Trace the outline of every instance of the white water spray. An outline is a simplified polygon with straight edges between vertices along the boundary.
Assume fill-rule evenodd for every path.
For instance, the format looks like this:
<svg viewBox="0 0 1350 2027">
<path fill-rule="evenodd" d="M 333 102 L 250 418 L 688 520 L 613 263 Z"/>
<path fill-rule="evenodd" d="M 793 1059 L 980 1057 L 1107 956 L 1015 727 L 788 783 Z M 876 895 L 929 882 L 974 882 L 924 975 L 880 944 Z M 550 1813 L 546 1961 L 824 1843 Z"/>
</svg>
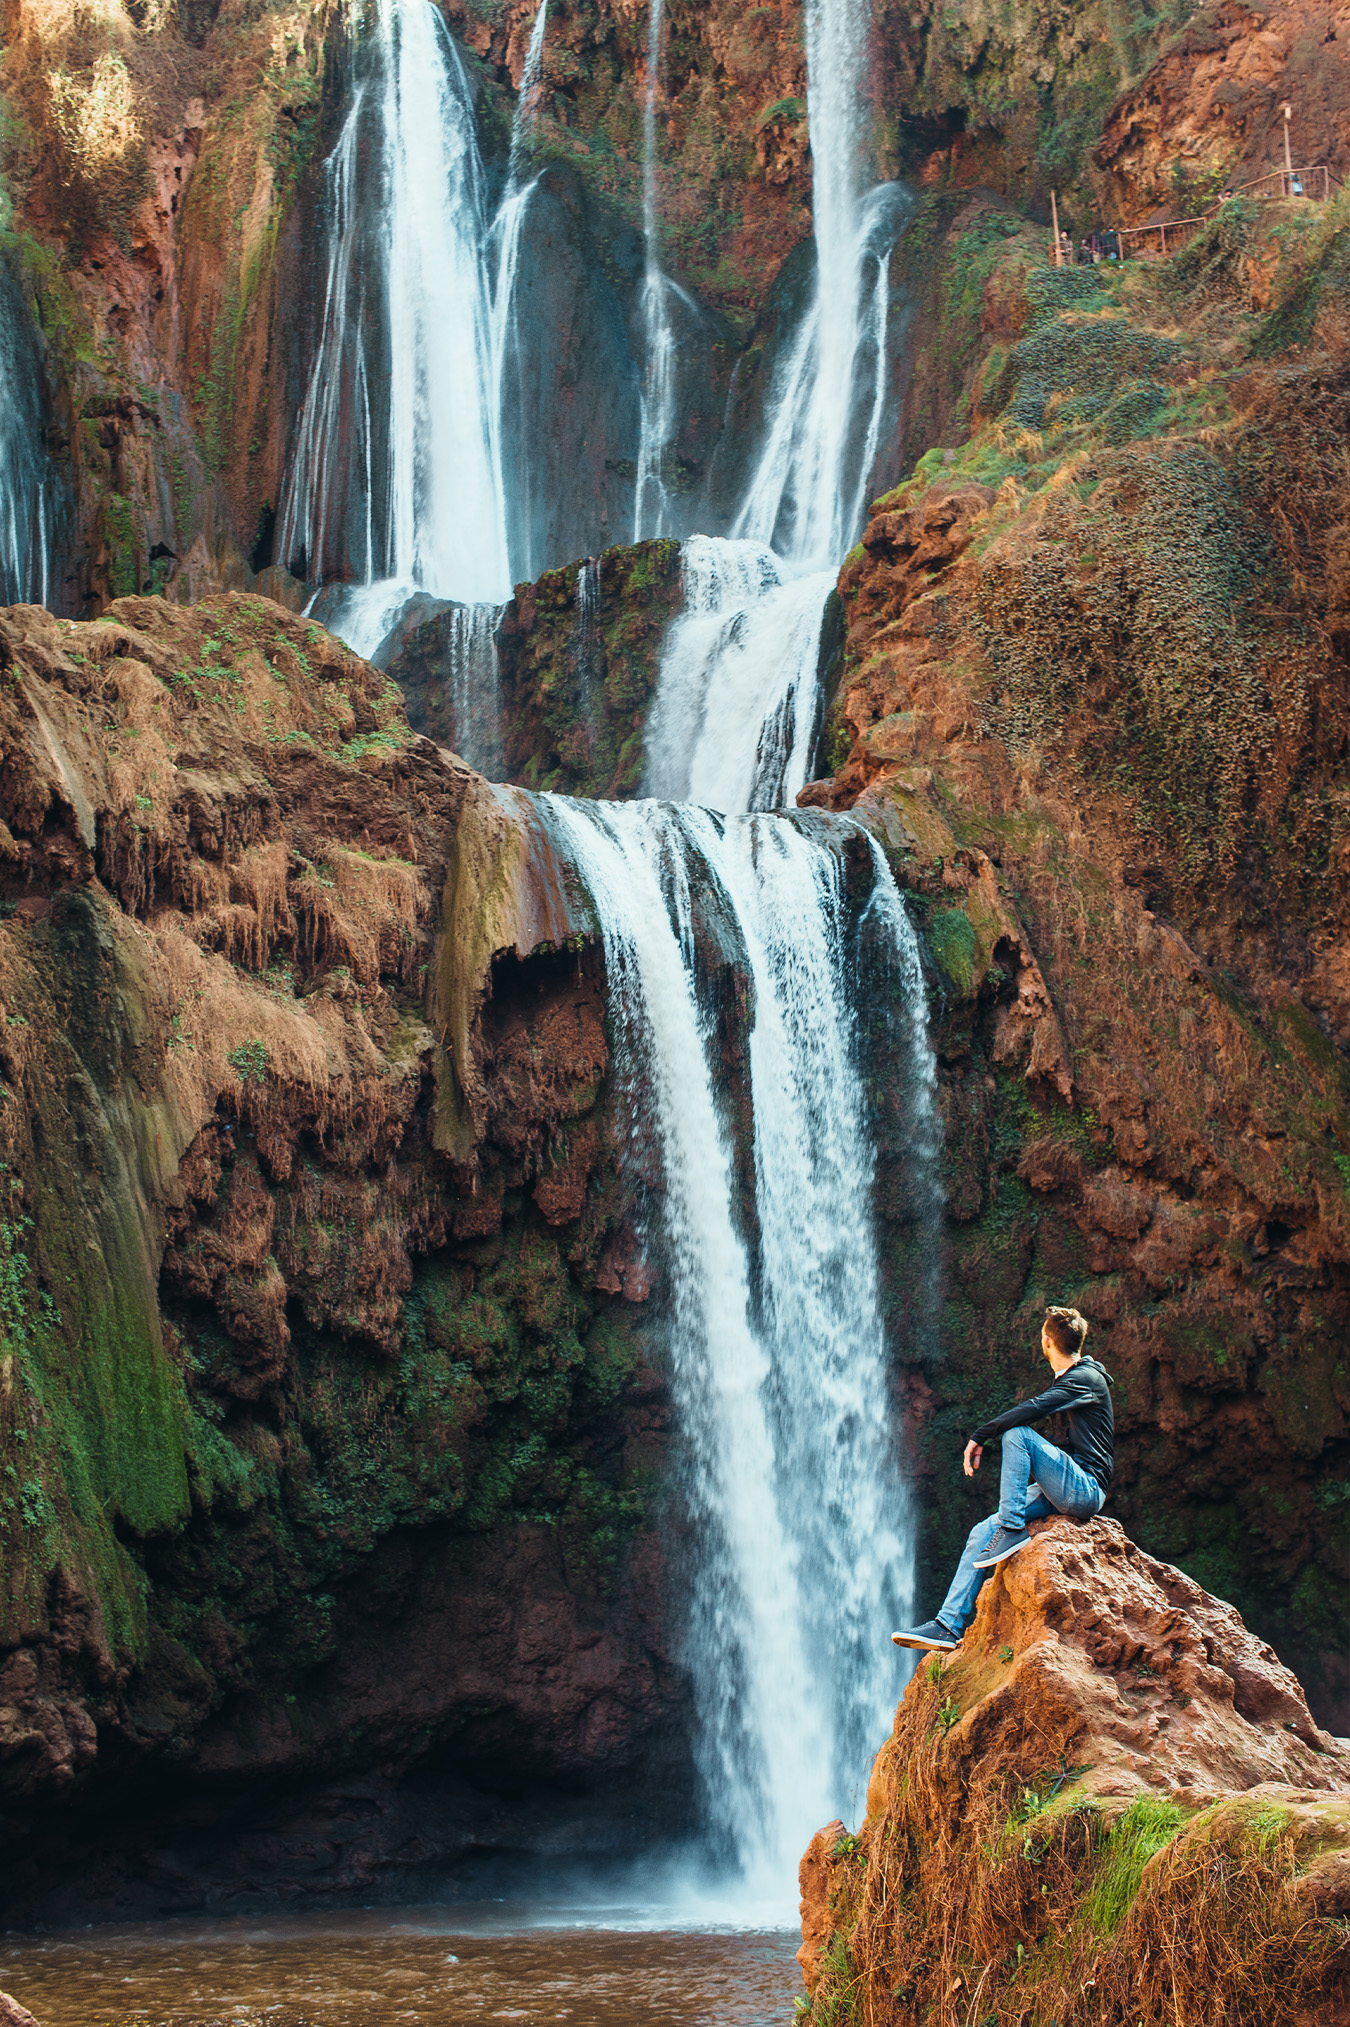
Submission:
<svg viewBox="0 0 1350 2027">
<path fill-rule="evenodd" d="M 645 791 L 655 796 L 696 802 L 720 811 L 766 810 L 791 804 L 805 781 L 818 726 L 818 672 L 824 604 L 835 581 L 832 571 L 796 577 L 771 550 L 757 543 L 693 536 L 682 547 L 683 605 L 664 643 L 657 696 L 647 728 Z"/>
<path fill-rule="evenodd" d="M 756 1897 L 789 1898 L 797 1860 L 813 1829 L 836 1813 L 855 1814 L 868 1754 L 888 1722 L 898 1684 L 888 1628 L 908 1609 L 911 1579 L 908 1516 L 890 1422 L 870 1197 L 873 1168 L 849 989 L 857 951 L 843 877 L 847 823 L 750 816 L 721 824 L 705 811 L 654 804 L 590 805 L 545 798 L 566 851 L 578 868 L 602 923 L 619 1074 L 653 1135 L 663 1183 L 647 1238 L 668 1276 L 673 1383 L 687 1455 L 687 1491 L 698 1554 L 686 1656 L 695 1686 L 704 1816 L 718 1850 Z M 731 939 L 749 983 L 748 1069 L 754 1120 L 754 1217 L 742 1207 L 713 999 L 715 982 L 700 970 L 699 948 Z M 898 899 L 883 925 L 893 992 L 923 1004 L 912 932 Z M 721 938 L 698 933 L 716 919 Z M 881 858 L 874 878 L 891 881 Z"/>
</svg>

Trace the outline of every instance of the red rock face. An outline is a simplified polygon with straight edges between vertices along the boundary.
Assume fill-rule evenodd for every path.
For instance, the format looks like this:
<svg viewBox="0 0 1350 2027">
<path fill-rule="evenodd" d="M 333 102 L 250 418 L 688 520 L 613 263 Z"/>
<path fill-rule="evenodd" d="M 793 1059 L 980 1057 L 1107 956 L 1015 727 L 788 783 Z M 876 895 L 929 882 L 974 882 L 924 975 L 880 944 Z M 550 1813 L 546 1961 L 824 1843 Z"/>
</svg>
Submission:
<svg viewBox="0 0 1350 2027">
<path fill-rule="evenodd" d="M 651 1288 L 614 1164 L 602 963 L 549 865 L 485 783 L 407 728 L 396 691 L 327 635 L 260 598 L 228 596 L 186 612 L 154 599 L 123 601 L 96 627 L 17 607 L 1 617 L 0 885 L 26 901 L 0 919 L 6 1256 L 18 1299 L 0 1381 L 0 1456 L 23 1463 L 24 1501 L 0 1505 L 0 1888 L 10 1909 L 122 1907 L 210 1897 L 228 1876 L 242 1894 L 363 1889 L 411 1865 L 443 1882 L 475 1848 L 543 1849 L 564 1832 L 597 1854 L 659 1830 L 685 1812 L 683 1680 L 666 1653 L 664 1575 L 640 1487 L 662 1466 L 668 1409 L 638 1329 Z M 147 1807 L 94 1834 L 82 1811 L 133 1774 Z M 170 1753 L 173 1799 L 159 1798 L 153 1770 Z"/>
<path fill-rule="evenodd" d="M 1339 827 L 1318 847 L 1293 842 L 1325 782 L 1340 778 L 1346 683 L 1335 618 L 1343 489 L 1311 487 L 1305 529 L 1290 541 L 1268 473 L 1320 468 L 1323 421 L 1345 401 L 1343 310 L 1293 204 L 1256 212 L 1230 249 L 1222 224 L 1194 266 L 1135 272 L 1086 301 L 1079 271 L 1060 283 L 1026 262 L 1025 242 L 971 205 L 937 285 L 954 291 L 983 244 L 988 279 L 962 326 L 974 436 L 879 503 L 839 582 L 849 622 L 826 739 L 833 773 L 804 791 L 805 804 L 854 808 L 875 829 L 923 919 L 947 1006 L 937 1031 L 943 1111 L 948 1361 L 902 1345 L 907 1387 L 972 1426 L 976 1399 L 1026 1396 L 1028 1369 L 1013 1345 L 1034 1346 L 1045 1304 L 1070 1301 L 1092 1318 L 1097 1351 L 1117 1380 L 1117 1464 L 1111 1508 L 1146 1546 L 1190 1567 L 1274 1642 L 1328 1723 L 1349 1724 L 1337 1547 L 1321 1518 L 1343 1471 L 1347 1403 L 1337 1343 L 1349 1228 L 1340 1164 L 1347 1009 L 1337 984 L 1348 896 Z M 929 1517 L 922 1599 L 930 1610 L 977 1508 L 952 1481 L 952 1456 L 920 1422 L 917 1467 Z M 1199 400 L 1212 364 L 1232 389 L 1212 422 L 1165 420 L 1168 386 Z M 1279 346 L 1289 302 L 1311 305 L 1298 345 L 1266 361 L 1220 306 L 1240 299 L 1263 346 Z M 1111 403 L 1146 385 L 1158 419 L 1116 432 Z M 903 1134 L 883 1158 L 883 1200 L 903 1204 Z M 901 1210 L 893 1211 L 889 1257 L 900 1284 L 913 1269 Z M 1246 603 L 1244 552 L 1281 592 Z M 1216 569 L 1229 587 L 1222 638 L 1211 620 Z M 1277 1481 L 1283 1519 L 1273 1530 L 1257 1513 Z M 1313 265 L 1279 264 L 1296 242 Z"/>
<path fill-rule="evenodd" d="M 1223 183 L 1239 185 L 1285 163 L 1283 107 L 1290 106 L 1290 147 L 1294 166 L 1327 165 L 1342 182 L 1350 168 L 1350 8 L 1320 0 L 1288 0 L 1275 11 L 1226 1 L 1199 8 L 1173 46 L 1113 108 L 1093 153 L 1106 210 L 1131 226 L 1155 215 L 1186 217 L 1195 207 L 1186 203 L 1187 185 L 1207 204 Z"/>
</svg>

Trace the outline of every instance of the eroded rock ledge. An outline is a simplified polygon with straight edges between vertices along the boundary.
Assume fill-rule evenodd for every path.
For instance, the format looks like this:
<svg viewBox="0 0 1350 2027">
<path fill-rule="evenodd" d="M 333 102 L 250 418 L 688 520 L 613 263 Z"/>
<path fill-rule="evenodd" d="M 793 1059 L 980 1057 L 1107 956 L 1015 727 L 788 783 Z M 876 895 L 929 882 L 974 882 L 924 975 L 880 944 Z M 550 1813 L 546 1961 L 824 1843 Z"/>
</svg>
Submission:
<svg viewBox="0 0 1350 2027">
<path fill-rule="evenodd" d="M 1180 1572 L 1143 1554 L 1113 1520 L 1042 1522 L 1032 1545 L 994 1573 L 959 1650 L 919 1667 L 870 1774 L 865 1823 L 854 1837 L 838 1822 L 817 1833 L 801 1864 L 803 1964 L 812 2021 L 858 2020 L 953 2027 L 970 2020 L 1158 2023 L 1206 2019 L 1332 2023 L 1350 2018 L 1350 1947 L 1342 1918 L 1350 1909 L 1350 1745 L 1316 1726 L 1297 1680 L 1231 1609 Z"/>
<path fill-rule="evenodd" d="M 433 1891 L 467 1852 L 622 1849 L 681 1805 L 683 1679 L 665 1653 L 660 1560 L 642 1489 L 661 1469 L 666 1397 L 643 1336 L 650 1309 L 612 1153 L 602 960 L 586 913 L 517 800 L 408 728 L 397 689 L 322 630 L 260 597 L 227 593 L 190 610 L 132 597 L 89 626 L 24 607 L 0 613 L 0 1895 L 9 1919 L 342 1892 Z"/>
</svg>

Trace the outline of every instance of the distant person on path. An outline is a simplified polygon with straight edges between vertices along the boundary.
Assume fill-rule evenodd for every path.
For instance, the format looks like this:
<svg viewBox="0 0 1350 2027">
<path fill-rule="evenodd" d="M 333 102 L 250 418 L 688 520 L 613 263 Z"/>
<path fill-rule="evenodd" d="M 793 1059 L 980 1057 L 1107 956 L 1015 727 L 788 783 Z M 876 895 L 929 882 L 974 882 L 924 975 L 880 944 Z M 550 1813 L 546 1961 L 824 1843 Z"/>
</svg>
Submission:
<svg viewBox="0 0 1350 2027">
<path fill-rule="evenodd" d="M 1071 265 L 1073 261 L 1073 243 L 1067 230 L 1061 230 L 1059 244 L 1062 264 Z"/>
<path fill-rule="evenodd" d="M 1041 1349 L 1056 1378 L 1050 1389 L 977 1427 L 966 1445 L 963 1462 L 968 1478 L 980 1468 L 983 1446 L 996 1435 L 1003 1439 L 999 1510 L 973 1526 L 946 1598 L 936 1618 L 892 1635 L 895 1645 L 927 1651 L 955 1649 L 974 1613 L 978 1593 L 989 1571 L 1031 1541 L 1026 1522 L 1058 1512 L 1078 1521 L 1092 1518 L 1103 1506 L 1113 1469 L 1114 1428 L 1109 1376 L 1097 1361 L 1082 1354 L 1089 1324 L 1076 1309 L 1050 1307 L 1041 1332 Z M 1067 1415 L 1072 1448 L 1065 1450 L 1033 1432 L 1031 1425 L 1061 1411 Z"/>
</svg>

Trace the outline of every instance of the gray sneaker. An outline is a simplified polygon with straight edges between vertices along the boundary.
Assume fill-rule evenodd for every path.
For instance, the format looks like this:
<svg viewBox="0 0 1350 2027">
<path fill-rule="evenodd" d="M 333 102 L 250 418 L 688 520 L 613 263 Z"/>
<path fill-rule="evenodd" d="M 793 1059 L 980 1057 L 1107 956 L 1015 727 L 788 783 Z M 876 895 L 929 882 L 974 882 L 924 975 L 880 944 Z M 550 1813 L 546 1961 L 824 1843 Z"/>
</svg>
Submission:
<svg viewBox="0 0 1350 2027">
<path fill-rule="evenodd" d="M 923 1651 L 953 1651 L 960 1643 L 960 1636 L 953 1633 L 945 1624 L 935 1618 L 916 1627 L 895 1632 L 892 1636 L 893 1643 L 900 1647 L 916 1649 Z"/>
<path fill-rule="evenodd" d="M 1029 1543 L 1032 1538 L 1027 1528 L 1012 1530 L 1000 1525 L 983 1555 L 974 1559 L 974 1568 L 991 1568 L 1014 1554 Z"/>
</svg>

